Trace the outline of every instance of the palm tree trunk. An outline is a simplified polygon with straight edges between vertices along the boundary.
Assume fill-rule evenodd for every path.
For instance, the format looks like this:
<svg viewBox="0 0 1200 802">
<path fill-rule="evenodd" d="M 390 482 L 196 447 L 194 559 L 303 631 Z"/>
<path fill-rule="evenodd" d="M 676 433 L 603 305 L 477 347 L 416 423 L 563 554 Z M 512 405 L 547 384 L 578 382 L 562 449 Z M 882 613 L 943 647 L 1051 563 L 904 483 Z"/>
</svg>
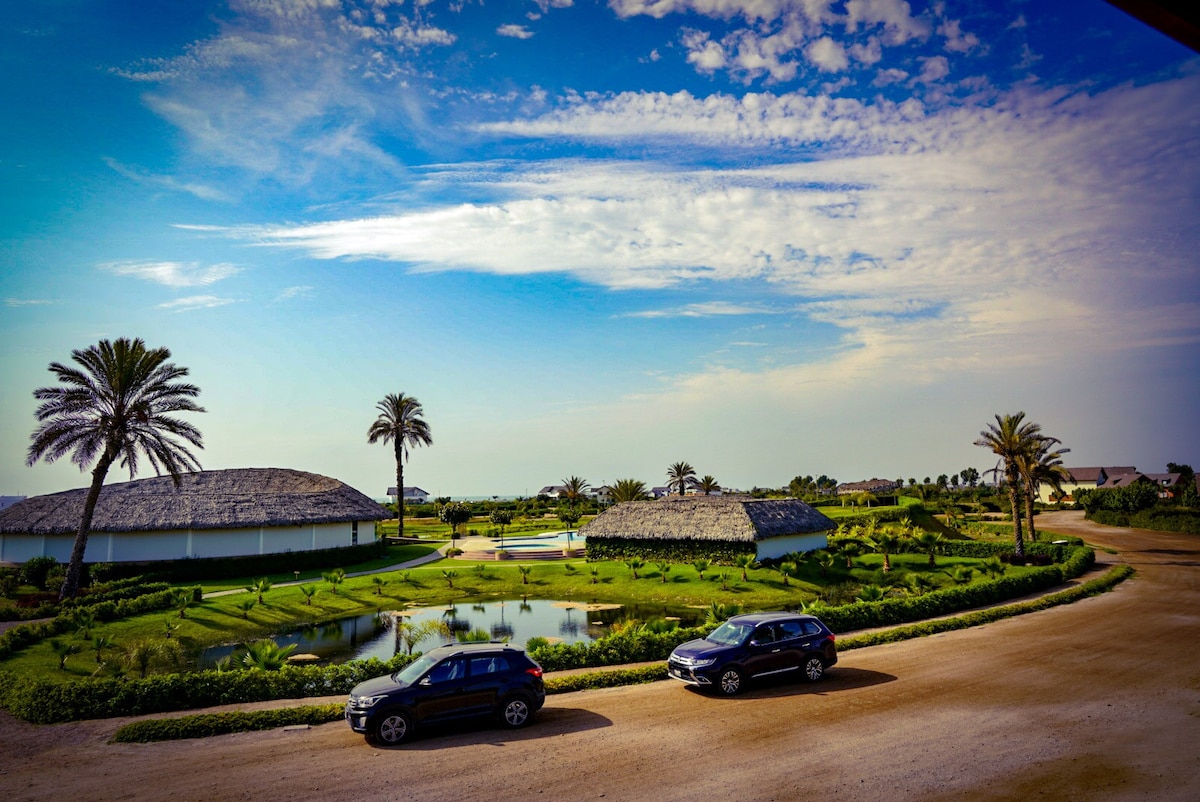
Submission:
<svg viewBox="0 0 1200 802">
<path fill-rule="evenodd" d="M 1034 520 L 1034 501 L 1036 490 L 1031 484 L 1026 489 L 1025 508 L 1026 506 L 1026 518 L 1028 526 L 1028 534 L 1030 542 L 1036 542 L 1038 538 Z"/>
<path fill-rule="evenodd" d="M 404 497 L 403 474 L 403 443 L 402 438 L 397 437 L 395 443 L 395 450 L 397 477 L 397 504 L 398 526 L 398 537 L 403 539 L 404 533 Z"/>
<path fill-rule="evenodd" d="M 77 596 L 82 578 L 83 563 L 94 513 L 108 470 L 115 458 L 116 450 L 110 445 L 100 458 L 92 472 L 92 482 L 87 495 L 83 512 L 59 597 L 60 601 Z"/>
<path fill-rule="evenodd" d="M 1019 497 L 1019 477 L 1009 477 L 1009 494 L 1014 526 L 1014 554 L 1019 557 L 1024 557 L 1025 553 L 1021 524 L 1021 509 Z"/>
</svg>

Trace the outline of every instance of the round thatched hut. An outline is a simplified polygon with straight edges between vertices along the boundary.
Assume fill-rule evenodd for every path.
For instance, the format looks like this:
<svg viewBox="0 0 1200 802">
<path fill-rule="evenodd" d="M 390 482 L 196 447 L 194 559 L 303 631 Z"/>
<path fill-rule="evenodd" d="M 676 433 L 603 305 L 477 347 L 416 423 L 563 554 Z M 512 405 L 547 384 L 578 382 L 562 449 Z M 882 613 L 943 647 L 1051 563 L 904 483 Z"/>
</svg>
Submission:
<svg viewBox="0 0 1200 802">
<path fill-rule="evenodd" d="M 739 554 L 752 554 L 758 559 L 775 559 L 791 552 L 815 550 L 827 546 L 827 533 L 837 526 L 832 520 L 799 499 L 752 499 L 745 496 L 670 496 L 661 500 L 625 502 L 610 508 L 580 529 L 587 539 L 589 557 L 608 559 L 661 553 L 663 559 L 680 560 L 702 557 L 727 561 Z"/>
<path fill-rule="evenodd" d="M 87 562 L 135 562 L 198 558 L 228 557 L 338 548 L 373 541 L 376 522 L 391 515 L 375 501 L 336 479 L 291 469 L 266 468 L 208 471 L 184 474 L 178 489 L 168 475 L 104 486 L 97 504 L 86 554 Z M 88 490 L 78 489 L 26 499 L 0 512 L 0 562 L 23 562 L 35 556 L 51 556 L 62 562 L 68 561 Z"/>
</svg>

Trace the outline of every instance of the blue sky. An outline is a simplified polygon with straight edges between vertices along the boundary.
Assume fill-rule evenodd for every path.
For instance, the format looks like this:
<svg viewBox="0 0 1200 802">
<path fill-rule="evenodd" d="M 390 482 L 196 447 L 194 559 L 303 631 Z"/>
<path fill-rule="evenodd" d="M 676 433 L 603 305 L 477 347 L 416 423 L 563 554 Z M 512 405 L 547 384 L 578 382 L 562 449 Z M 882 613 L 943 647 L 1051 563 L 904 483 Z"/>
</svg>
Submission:
<svg viewBox="0 0 1200 802">
<path fill-rule="evenodd" d="M 435 445 L 414 452 L 406 479 L 438 495 L 527 494 L 575 473 L 596 485 L 628 476 L 661 485 L 668 464 L 683 459 L 730 487 L 783 486 L 796 474 L 827 474 L 842 480 L 935 475 L 993 463 L 972 442 L 994 414 L 1022 410 L 1072 449 L 1071 465 L 1131 464 L 1146 472 L 1200 459 L 1200 266 L 1200 57 L 1099 0 L 904 3 L 899 0 L 653 0 L 415 3 L 410 0 L 244 0 L 159 4 L 54 1 L 0 9 L 0 241 L 0 493 L 33 495 L 86 484 L 70 462 L 25 467 L 36 388 L 52 381 L 45 366 L 101 339 L 133 335 L 167 348 L 201 388 L 204 468 L 291 467 L 331 475 L 377 497 L 394 481 L 390 450 L 365 441 L 378 399 L 402 391 L 423 402 Z"/>
</svg>

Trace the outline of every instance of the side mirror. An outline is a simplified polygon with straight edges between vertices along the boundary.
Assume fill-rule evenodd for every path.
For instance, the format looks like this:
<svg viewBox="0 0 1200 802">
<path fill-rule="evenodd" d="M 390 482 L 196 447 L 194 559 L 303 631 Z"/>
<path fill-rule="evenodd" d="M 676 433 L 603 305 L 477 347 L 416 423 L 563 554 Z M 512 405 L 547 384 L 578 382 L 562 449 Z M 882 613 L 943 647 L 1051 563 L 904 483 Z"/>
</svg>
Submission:
<svg viewBox="0 0 1200 802">
<path fill-rule="evenodd" d="M 427 687 L 432 685 L 432 681 L 430 677 L 426 676 L 419 681 L 418 685 Z"/>
</svg>

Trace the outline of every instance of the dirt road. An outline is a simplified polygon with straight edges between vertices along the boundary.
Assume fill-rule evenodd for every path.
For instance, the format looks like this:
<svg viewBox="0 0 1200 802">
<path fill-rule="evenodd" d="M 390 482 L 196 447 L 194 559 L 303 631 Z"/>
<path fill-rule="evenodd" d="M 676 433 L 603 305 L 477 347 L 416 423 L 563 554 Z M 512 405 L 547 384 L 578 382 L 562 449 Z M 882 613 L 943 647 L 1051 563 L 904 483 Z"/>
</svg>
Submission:
<svg viewBox="0 0 1200 802">
<path fill-rule="evenodd" d="M 1195 800 L 1200 799 L 1200 537 L 1093 527 L 1074 512 L 1040 515 L 1039 525 L 1117 549 L 1120 556 L 1100 553 L 1101 562 L 1130 562 L 1139 574 L 1102 597 L 969 630 L 845 653 L 838 667 L 817 685 L 779 685 L 754 690 L 733 700 L 706 697 L 673 682 L 552 696 L 534 726 L 515 734 L 495 729 L 435 733 L 396 749 L 372 748 L 341 723 L 292 732 L 246 733 L 195 741 L 139 745 L 106 744 L 120 720 L 34 728 L 0 713 L 0 797 L 7 799 L 147 799 L 216 800 L 272 797 L 293 800 L 367 799 L 426 800 L 780 800 L 813 799 L 856 800 Z"/>
</svg>

